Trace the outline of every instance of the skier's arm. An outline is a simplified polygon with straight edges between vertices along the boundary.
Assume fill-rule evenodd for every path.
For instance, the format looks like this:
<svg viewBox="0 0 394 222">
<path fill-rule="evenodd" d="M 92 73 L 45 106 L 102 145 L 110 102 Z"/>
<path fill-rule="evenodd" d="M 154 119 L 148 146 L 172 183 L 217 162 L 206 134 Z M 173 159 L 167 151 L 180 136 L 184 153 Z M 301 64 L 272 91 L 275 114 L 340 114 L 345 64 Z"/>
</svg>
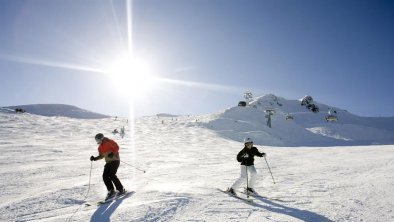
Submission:
<svg viewBox="0 0 394 222">
<path fill-rule="evenodd" d="M 99 156 L 95 157 L 92 155 L 90 158 L 91 161 L 96 161 L 101 159 L 105 157 L 104 156 L 103 157 L 100 153 Z"/>
<path fill-rule="evenodd" d="M 256 155 L 260 157 L 265 157 L 266 155 L 266 153 L 262 152 L 261 154 L 258 150 L 256 154 Z"/>
<path fill-rule="evenodd" d="M 259 152 L 257 148 L 253 147 L 255 148 L 255 155 L 261 157 L 263 157 L 267 155 L 263 152 Z"/>
<path fill-rule="evenodd" d="M 106 156 L 99 154 L 100 155 L 96 157 L 96 160 L 99 160 L 104 158 Z"/>
<path fill-rule="evenodd" d="M 242 162 L 246 151 L 244 151 L 244 149 L 240 151 L 237 156 L 237 160 L 238 162 Z"/>
</svg>

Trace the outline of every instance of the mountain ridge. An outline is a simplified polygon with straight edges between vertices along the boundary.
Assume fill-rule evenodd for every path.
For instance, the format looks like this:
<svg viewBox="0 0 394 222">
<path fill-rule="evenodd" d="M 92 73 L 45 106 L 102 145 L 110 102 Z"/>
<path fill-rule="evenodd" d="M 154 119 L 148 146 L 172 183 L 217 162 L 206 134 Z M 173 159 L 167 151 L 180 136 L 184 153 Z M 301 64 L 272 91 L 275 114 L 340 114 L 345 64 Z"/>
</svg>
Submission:
<svg viewBox="0 0 394 222">
<path fill-rule="evenodd" d="M 110 116 L 90 111 L 80 108 L 76 106 L 64 104 L 29 104 L 27 105 L 20 105 L 14 106 L 0 107 L 0 111 L 10 113 L 16 112 L 17 110 L 25 112 L 32 114 L 44 116 L 61 116 L 79 119 L 95 119 L 106 118 L 110 117 Z"/>
</svg>

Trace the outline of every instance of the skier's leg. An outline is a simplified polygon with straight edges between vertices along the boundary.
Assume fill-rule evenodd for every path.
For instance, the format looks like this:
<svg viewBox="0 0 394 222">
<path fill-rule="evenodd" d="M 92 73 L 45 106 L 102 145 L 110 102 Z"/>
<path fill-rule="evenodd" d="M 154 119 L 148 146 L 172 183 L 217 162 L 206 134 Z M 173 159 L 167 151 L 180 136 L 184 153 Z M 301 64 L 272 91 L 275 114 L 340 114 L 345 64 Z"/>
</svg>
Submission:
<svg viewBox="0 0 394 222">
<path fill-rule="evenodd" d="M 250 175 L 249 184 L 249 188 L 253 188 L 254 190 L 255 181 L 256 183 L 257 172 L 254 165 L 250 165 L 252 166 L 248 166 L 248 172 Z"/>
<path fill-rule="evenodd" d="M 103 175 L 101 176 L 103 176 L 103 180 L 106 186 L 108 191 L 114 190 L 114 187 L 111 180 L 110 175 L 111 167 L 110 163 L 106 163 L 104 167 Z"/>
<path fill-rule="evenodd" d="M 109 175 L 110 180 L 112 181 L 118 191 L 119 191 L 123 190 L 123 186 L 117 176 L 116 177 L 117 170 L 120 164 L 120 161 L 114 161 L 110 163 L 111 165 L 111 169 Z"/>
<path fill-rule="evenodd" d="M 235 189 L 234 190 L 238 189 L 239 186 L 245 181 L 246 175 L 246 167 L 245 165 L 241 165 L 240 167 L 241 171 L 240 176 L 232 185 L 231 188 Z"/>
</svg>

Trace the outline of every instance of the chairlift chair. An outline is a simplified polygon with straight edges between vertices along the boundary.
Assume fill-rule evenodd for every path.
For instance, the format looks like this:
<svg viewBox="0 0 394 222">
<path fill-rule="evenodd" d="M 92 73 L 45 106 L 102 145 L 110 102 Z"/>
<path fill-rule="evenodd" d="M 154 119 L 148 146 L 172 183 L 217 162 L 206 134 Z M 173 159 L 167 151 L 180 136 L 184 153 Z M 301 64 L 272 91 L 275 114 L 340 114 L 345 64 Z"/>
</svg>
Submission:
<svg viewBox="0 0 394 222">
<path fill-rule="evenodd" d="M 333 115 L 327 115 L 325 118 L 327 122 L 331 122 L 336 121 L 338 120 L 337 116 Z"/>
<path fill-rule="evenodd" d="M 239 101 L 238 106 L 245 107 L 246 106 L 246 102 L 244 101 Z"/>
</svg>

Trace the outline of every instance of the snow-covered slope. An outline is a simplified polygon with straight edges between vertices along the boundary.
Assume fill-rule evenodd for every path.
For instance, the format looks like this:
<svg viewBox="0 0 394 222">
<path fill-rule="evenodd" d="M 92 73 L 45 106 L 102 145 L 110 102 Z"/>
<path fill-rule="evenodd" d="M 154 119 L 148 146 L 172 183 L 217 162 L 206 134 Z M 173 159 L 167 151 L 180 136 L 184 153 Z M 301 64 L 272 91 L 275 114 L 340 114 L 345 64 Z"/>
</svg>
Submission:
<svg viewBox="0 0 394 222">
<path fill-rule="evenodd" d="M 252 99 L 247 107 L 236 106 L 217 113 L 199 116 L 195 120 L 199 125 L 213 131 L 222 137 L 240 142 L 246 137 L 253 137 L 255 144 L 277 146 L 341 146 L 385 144 L 394 144 L 394 117 L 360 117 L 338 107 L 332 107 L 316 102 L 312 102 L 318 107 L 320 111 L 315 113 L 301 105 L 300 101 L 296 100 L 290 100 L 271 94 Z M 7 107 L 0 108 L 0 112 L 14 113 L 16 108 L 25 109 L 28 113 L 46 116 L 61 116 L 84 119 L 106 118 L 107 116 L 84 110 L 77 107 L 68 105 L 46 104 L 39 104 L 35 105 L 30 105 Z M 274 112 L 271 118 L 271 128 L 267 126 L 266 110 L 271 108 Z M 179 116 L 164 113 L 156 114 L 157 118 L 164 118 L 169 117 L 176 118 Z M 337 118 L 337 121 L 325 121 L 329 113 Z"/>
<path fill-rule="evenodd" d="M 336 107 L 330 107 L 326 105 L 314 102 L 318 106 L 321 111 L 314 113 L 305 107 L 300 105 L 300 101 L 296 100 L 289 100 L 270 94 L 258 98 L 251 102 L 249 106 L 243 107 L 233 107 L 214 115 L 208 115 L 200 117 L 200 121 L 202 125 L 217 132 L 221 136 L 241 142 L 244 137 L 253 137 L 256 144 L 279 146 L 326 146 L 349 145 L 393 144 L 394 144 L 394 117 L 375 118 L 358 116 Z M 270 109 L 275 111 L 271 121 L 272 128 L 267 126 L 267 120 L 265 110 Z M 337 121 L 328 122 L 325 118 L 330 110 L 335 113 Z M 289 116 L 293 118 L 285 118 Z"/>
<path fill-rule="evenodd" d="M 394 145 L 383 145 L 321 148 L 317 147 L 282 147 L 256 146 L 266 153 L 276 184 L 272 180 L 264 159 L 256 158 L 255 165 L 259 173 L 255 189 L 271 199 L 255 199 L 252 206 L 216 190 L 228 188 L 239 175 L 239 165 L 234 158 L 242 147 L 242 143 L 218 136 L 217 132 L 201 126 L 201 121 L 208 117 L 189 116 L 165 117 L 145 117 L 127 122 L 134 126 L 133 134 L 127 125 L 125 138 L 110 133 L 113 129 L 125 126 L 126 119 L 76 119 L 64 117 L 49 117 L 34 115 L 20 115 L 0 112 L 0 174 L 1 180 L 0 221 L 92 221 L 96 222 L 153 221 L 249 221 L 253 222 L 268 221 L 394 221 Z M 121 165 L 117 174 L 125 187 L 136 192 L 128 197 L 100 207 L 84 207 L 85 202 L 94 202 L 104 197 L 107 192 L 101 179 L 104 161 L 90 162 L 89 157 L 97 154 L 97 145 L 92 137 L 100 131 L 120 144 Z M 256 115 L 257 109 L 248 109 L 251 115 Z M 238 123 L 251 125 L 246 118 Z M 235 130 L 229 137 L 237 137 Z M 226 113 L 227 117 L 231 119 L 231 113 Z M 135 168 L 146 170 L 146 174 Z"/>
<path fill-rule="evenodd" d="M 36 104 L 32 105 L 24 105 L 4 107 L 0 107 L 0 112 L 13 113 L 15 112 L 15 109 L 21 109 L 27 112 L 27 113 L 46 116 L 61 116 L 74 118 L 85 119 L 93 119 L 108 118 L 109 116 L 89 111 L 79 108 L 75 106 L 60 104 Z"/>
</svg>

